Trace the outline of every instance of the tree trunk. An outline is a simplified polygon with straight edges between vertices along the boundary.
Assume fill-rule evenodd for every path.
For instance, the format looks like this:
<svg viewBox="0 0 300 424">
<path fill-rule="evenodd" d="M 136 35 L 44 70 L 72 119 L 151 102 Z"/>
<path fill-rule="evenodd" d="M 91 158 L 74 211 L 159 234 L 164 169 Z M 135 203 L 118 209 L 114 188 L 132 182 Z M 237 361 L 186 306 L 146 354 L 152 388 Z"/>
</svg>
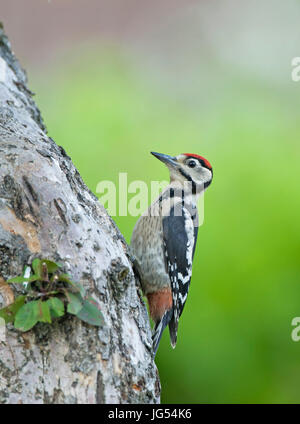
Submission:
<svg viewBox="0 0 300 424">
<path fill-rule="evenodd" d="M 60 262 L 73 279 L 81 283 L 100 304 L 105 322 L 102 327 L 91 326 L 70 315 L 61 318 L 50 324 L 40 323 L 30 331 L 22 333 L 9 324 L 0 333 L 0 403 L 159 403 L 160 385 L 157 370 L 152 357 L 151 333 L 147 311 L 135 280 L 127 244 L 112 220 L 85 184 L 67 154 L 48 137 L 40 114 L 27 87 L 26 75 L 11 51 L 10 45 L 1 25 L 0 32 L 0 276 L 6 279 L 22 274 L 25 265 L 30 263 L 34 257 L 45 258 Z M 0 307 L 4 307 L 5 301 L 0 292 Z"/>
</svg>

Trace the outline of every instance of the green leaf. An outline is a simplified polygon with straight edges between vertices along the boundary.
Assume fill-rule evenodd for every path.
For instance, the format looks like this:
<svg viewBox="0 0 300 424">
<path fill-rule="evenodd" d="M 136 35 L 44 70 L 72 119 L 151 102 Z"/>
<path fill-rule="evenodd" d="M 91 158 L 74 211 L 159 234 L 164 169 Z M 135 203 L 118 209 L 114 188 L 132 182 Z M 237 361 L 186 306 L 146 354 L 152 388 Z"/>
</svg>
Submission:
<svg viewBox="0 0 300 424">
<path fill-rule="evenodd" d="M 84 298 L 86 294 L 86 290 L 85 289 L 80 283 L 72 281 L 70 281 L 70 283 L 76 291 L 80 293 L 81 297 Z"/>
<path fill-rule="evenodd" d="M 41 259 L 35 258 L 32 263 L 32 267 L 36 275 L 38 275 L 39 278 L 41 278 L 42 274 L 42 265 L 44 262 L 47 266 L 48 273 L 52 274 L 53 273 L 57 271 L 62 265 L 54 262 L 50 260 L 46 259 Z"/>
<path fill-rule="evenodd" d="M 12 279 L 7 280 L 7 283 L 21 283 L 26 282 L 26 280 L 29 280 L 21 276 L 17 276 L 19 277 L 10 278 Z"/>
<path fill-rule="evenodd" d="M 31 277 L 27 278 L 26 278 L 22 276 L 15 277 L 8 280 L 6 281 L 9 283 L 18 283 L 31 282 L 35 281 L 39 279 L 38 275 L 32 275 Z"/>
<path fill-rule="evenodd" d="M 40 262 L 45 263 L 46 263 L 48 271 L 48 272 L 52 274 L 53 273 L 57 271 L 61 265 L 49 260 L 44 259 Z"/>
<path fill-rule="evenodd" d="M 65 312 L 64 308 L 64 304 L 61 300 L 56 297 L 52 297 L 46 301 L 49 307 L 50 311 L 51 317 L 55 318 L 63 316 Z"/>
<path fill-rule="evenodd" d="M 72 314 L 77 315 L 82 308 L 83 308 L 84 302 L 84 301 L 80 294 L 78 293 L 75 294 L 70 292 L 66 290 L 65 292 L 68 299 L 67 312 Z"/>
<path fill-rule="evenodd" d="M 24 332 L 30 330 L 39 320 L 39 301 L 32 301 L 23 305 L 18 311 L 16 315 L 14 324 L 15 328 L 16 328 Z"/>
<path fill-rule="evenodd" d="M 58 281 L 66 282 L 70 284 L 72 284 L 71 277 L 70 278 L 69 274 L 61 273 L 63 274 L 60 274 L 56 277 L 58 277 Z"/>
<path fill-rule="evenodd" d="M 13 303 L 0 310 L 0 317 L 2 317 L 5 321 L 6 323 L 13 322 L 14 322 L 16 314 L 20 308 L 24 305 L 25 300 L 25 296 L 22 295 L 22 296 L 17 297 Z"/>
<path fill-rule="evenodd" d="M 27 279 L 24 279 L 29 281 L 27 282 L 33 282 L 38 280 L 39 279 L 38 275 L 34 274 Z"/>
<path fill-rule="evenodd" d="M 97 303 L 93 298 L 89 298 L 88 300 L 84 300 L 83 304 L 83 308 L 76 315 L 78 318 L 92 325 L 99 326 L 100 326 L 104 323 L 104 319 L 102 314 Z"/>
<path fill-rule="evenodd" d="M 39 316 L 38 318 L 39 322 L 46 322 L 50 323 L 52 322 L 51 319 L 50 311 L 48 303 L 45 301 L 39 300 L 38 302 Z"/>
<path fill-rule="evenodd" d="M 34 271 L 35 274 L 40 278 L 41 278 L 42 272 L 42 261 L 40 259 L 36 258 L 37 259 L 34 259 L 32 263 L 32 267 Z"/>
</svg>

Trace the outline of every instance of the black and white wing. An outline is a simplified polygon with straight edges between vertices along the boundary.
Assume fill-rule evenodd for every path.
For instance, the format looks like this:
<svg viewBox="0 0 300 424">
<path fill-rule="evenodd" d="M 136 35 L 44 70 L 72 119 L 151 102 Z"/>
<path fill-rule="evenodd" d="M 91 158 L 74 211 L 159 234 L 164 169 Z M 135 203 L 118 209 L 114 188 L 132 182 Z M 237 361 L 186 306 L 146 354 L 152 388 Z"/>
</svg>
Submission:
<svg viewBox="0 0 300 424">
<path fill-rule="evenodd" d="M 178 320 L 182 312 L 187 298 L 192 272 L 192 263 L 196 244 L 198 228 L 196 220 L 198 218 L 196 214 L 192 216 L 188 210 L 184 208 L 181 216 L 175 216 L 173 207 L 170 212 L 170 216 L 163 217 L 163 236 L 166 264 L 166 268 L 170 278 L 173 302 L 173 313 L 169 322 L 169 326 L 171 342 L 173 348 L 175 347 L 177 339 Z"/>
</svg>

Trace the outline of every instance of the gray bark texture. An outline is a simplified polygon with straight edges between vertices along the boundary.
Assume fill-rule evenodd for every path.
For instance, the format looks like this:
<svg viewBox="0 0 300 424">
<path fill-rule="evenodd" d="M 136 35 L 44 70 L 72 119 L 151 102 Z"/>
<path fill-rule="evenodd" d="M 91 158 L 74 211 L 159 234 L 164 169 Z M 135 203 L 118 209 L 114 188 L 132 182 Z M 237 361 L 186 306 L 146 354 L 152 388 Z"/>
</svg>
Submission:
<svg viewBox="0 0 300 424">
<path fill-rule="evenodd" d="M 2 331 L 0 341 L 0 403 L 158 403 L 160 399 L 160 384 L 158 374 L 152 355 L 151 332 L 146 308 L 141 296 L 133 271 L 127 244 L 115 224 L 85 184 L 64 150 L 48 137 L 40 113 L 32 99 L 32 93 L 28 90 L 26 76 L 12 52 L 9 42 L 1 25 L 0 30 L 0 275 L 4 280 L 22 274 L 25 264 L 30 264 L 35 257 L 44 258 L 60 262 L 73 279 L 81 283 L 100 305 L 106 323 L 101 327 L 91 326 L 70 315 L 58 319 L 51 324 L 40 323 L 30 331 L 21 333 L 8 324 Z M 7 299 L 0 291 L 0 308 L 7 304 Z M 13 290 L 23 290 L 16 283 Z"/>
</svg>

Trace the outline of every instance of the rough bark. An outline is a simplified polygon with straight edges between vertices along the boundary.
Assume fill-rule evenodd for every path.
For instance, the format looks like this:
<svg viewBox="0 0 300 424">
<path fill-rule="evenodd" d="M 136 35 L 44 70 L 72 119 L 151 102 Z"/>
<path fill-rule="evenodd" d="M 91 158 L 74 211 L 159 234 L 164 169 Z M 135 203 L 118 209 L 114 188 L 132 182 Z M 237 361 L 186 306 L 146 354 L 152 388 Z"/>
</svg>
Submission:
<svg viewBox="0 0 300 424">
<path fill-rule="evenodd" d="M 10 45 L 1 26 L 0 31 L 0 226 L 0 276 L 6 279 L 21 274 L 25 264 L 31 263 L 33 257 L 48 258 L 64 264 L 64 270 L 81 283 L 100 304 L 106 323 L 100 328 L 86 324 L 73 316 L 62 317 L 51 324 L 40 323 L 32 330 L 26 333 L 20 333 L 9 324 L 0 342 L 0 403 L 159 403 L 160 387 L 157 370 L 152 357 L 151 334 L 147 312 L 136 283 L 126 243 L 111 218 L 83 182 L 78 172 L 63 149 L 48 137 L 40 114 L 27 87 L 26 75 L 11 51 Z M 0 308 L 5 303 L 0 293 Z"/>
</svg>

